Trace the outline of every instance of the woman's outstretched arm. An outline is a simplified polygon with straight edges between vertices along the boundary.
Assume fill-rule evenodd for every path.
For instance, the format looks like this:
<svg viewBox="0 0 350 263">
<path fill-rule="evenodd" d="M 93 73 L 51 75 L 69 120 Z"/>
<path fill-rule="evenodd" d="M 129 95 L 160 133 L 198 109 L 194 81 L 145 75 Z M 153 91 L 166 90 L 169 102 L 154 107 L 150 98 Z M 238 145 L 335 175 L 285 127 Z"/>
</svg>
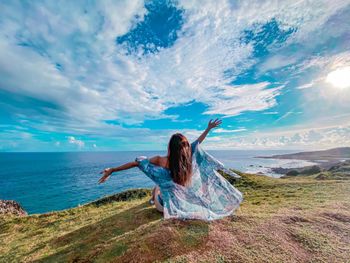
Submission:
<svg viewBox="0 0 350 263">
<path fill-rule="evenodd" d="M 111 168 L 107 168 L 103 170 L 103 171 L 99 173 L 104 175 L 99 179 L 99 184 L 104 182 L 110 177 L 112 173 L 120 171 L 129 169 L 138 166 L 138 162 L 134 161 L 132 162 L 130 162 L 117 167 Z M 155 156 L 149 159 L 151 163 L 158 165 L 159 165 L 159 162 L 160 156 Z"/>
<path fill-rule="evenodd" d="M 215 119 L 214 121 L 211 119 L 208 124 L 208 125 L 206 129 L 198 138 L 199 139 L 197 139 L 200 144 L 206 137 L 210 130 L 214 128 L 219 126 L 222 122 L 220 119 Z"/>
<path fill-rule="evenodd" d="M 138 163 L 135 161 L 131 162 L 130 162 L 117 167 L 111 168 L 107 168 L 103 170 L 103 171 L 99 173 L 104 175 L 99 179 L 99 184 L 105 182 L 110 176 L 113 172 L 116 172 L 129 169 L 134 167 L 138 166 Z"/>
</svg>

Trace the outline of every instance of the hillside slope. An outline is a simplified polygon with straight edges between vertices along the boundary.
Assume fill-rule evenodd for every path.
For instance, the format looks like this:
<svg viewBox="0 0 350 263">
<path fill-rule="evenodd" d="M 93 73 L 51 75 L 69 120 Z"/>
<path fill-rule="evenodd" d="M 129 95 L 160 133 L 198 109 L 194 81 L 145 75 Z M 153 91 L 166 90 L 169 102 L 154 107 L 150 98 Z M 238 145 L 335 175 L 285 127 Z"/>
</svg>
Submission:
<svg viewBox="0 0 350 263">
<path fill-rule="evenodd" d="M 161 262 L 346 262 L 350 257 L 350 180 L 317 180 L 312 177 L 300 177 L 281 179 L 276 179 L 260 176 L 242 174 L 242 179 L 235 185 L 244 193 L 245 199 L 236 215 L 212 222 L 163 220 L 161 215 L 148 204 L 149 190 L 134 190 L 107 198 L 76 208 L 47 214 L 22 217 L 0 217 L 0 262 L 152 262 L 156 261 Z"/>
</svg>

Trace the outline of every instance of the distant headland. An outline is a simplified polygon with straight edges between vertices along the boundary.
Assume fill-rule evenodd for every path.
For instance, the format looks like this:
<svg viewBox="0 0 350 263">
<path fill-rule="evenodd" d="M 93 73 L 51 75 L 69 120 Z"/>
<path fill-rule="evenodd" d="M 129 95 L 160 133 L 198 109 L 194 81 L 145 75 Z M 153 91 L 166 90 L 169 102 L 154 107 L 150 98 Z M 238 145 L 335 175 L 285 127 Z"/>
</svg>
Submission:
<svg viewBox="0 0 350 263">
<path fill-rule="evenodd" d="M 284 174 L 288 176 L 294 176 L 302 174 L 307 175 L 317 174 L 321 173 L 321 177 L 329 173 L 335 174 L 339 172 L 342 176 L 346 176 L 350 175 L 350 147 L 340 147 L 326 150 L 318 151 L 297 152 L 297 153 L 286 154 L 267 156 L 259 156 L 255 158 L 278 159 L 290 159 L 311 161 L 317 164 L 317 165 L 308 166 L 300 168 L 285 168 L 279 167 L 271 168 L 272 171 L 279 174 Z"/>
<path fill-rule="evenodd" d="M 297 153 L 286 154 L 267 156 L 257 156 L 257 158 L 262 158 L 283 159 L 289 159 L 306 160 L 318 162 L 329 161 L 338 161 L 342 159 L 350 159 L 350 147 L 341 147 L 337 148 L 334 148 L 326 150 L 316 151 L 297 152 Z"/>
</svg>

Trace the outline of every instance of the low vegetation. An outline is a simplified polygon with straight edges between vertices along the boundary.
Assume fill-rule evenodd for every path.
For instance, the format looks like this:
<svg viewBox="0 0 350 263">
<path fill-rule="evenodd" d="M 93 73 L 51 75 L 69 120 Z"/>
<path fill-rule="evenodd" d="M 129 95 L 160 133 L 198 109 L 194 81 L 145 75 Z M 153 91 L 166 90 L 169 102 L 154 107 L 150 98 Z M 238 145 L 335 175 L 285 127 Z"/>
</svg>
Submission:
<svg viewBox="0 0 350 263">
<path fill-rule="evenodd" d="M 331 174 L 324 180 L 319 180 L 320 174 L 309 176 L 295 176 L 282 179 L 275 179 L 263 176 L 241 174 L 242 178 L 237 182 L 225 175 L 238 188 L 244 193 L 244 201 L 235 215 L 209 223 L 198 221 L 163 220 L 161 215 L 148 202 L 150 191 L 146 189 L 133 190 L 105 198 L 77 208 L 45 214 L 21 217 L 13 216 L 0 216 L 0 262 L 183 262 L 350 262 L 350 180 L 341 180 Z"/>
</svg>

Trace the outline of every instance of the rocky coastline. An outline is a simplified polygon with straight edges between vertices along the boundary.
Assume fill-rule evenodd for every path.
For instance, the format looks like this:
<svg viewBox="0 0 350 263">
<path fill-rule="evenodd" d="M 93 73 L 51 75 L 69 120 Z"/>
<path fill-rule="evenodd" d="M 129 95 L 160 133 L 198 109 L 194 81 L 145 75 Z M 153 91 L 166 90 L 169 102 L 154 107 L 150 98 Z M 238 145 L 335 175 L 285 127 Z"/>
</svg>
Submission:
<svg viewBox="0 0 350 263">
<path fill-rule="evenodd" d="M 23 216 L 27 216 L 28 214 L 22 207 L 19 203 L 13 200 L 0 200 L 0 216 L 2 215 L 6 215 Z"/>
</svg>

